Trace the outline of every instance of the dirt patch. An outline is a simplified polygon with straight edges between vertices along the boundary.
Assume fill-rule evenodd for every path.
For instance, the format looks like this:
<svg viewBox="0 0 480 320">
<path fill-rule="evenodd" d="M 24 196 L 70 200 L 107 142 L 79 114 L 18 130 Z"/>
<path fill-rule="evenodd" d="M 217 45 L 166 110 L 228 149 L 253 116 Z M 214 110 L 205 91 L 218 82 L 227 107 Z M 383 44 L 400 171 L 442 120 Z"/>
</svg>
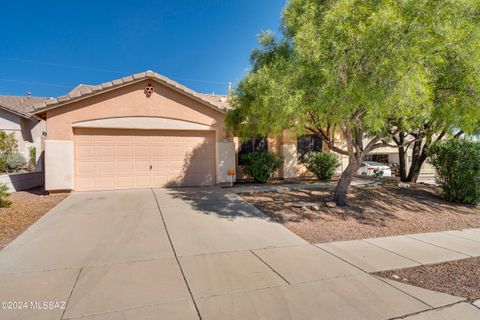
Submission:
<svg viewBox="0 0 480 320">
<path fill-rule="evenodd" d="M 66 197 L 69 193 L 58 193 L 49 195 L 40 189 L 31 189 L 31 190 L 16 192 L 11 194 L 10 199 L 13 203 L 9 208 L 0 208 L 0 250 L 2 249 L 52 208 Z"/>
<path fill-rule="evenodd" d="M 383 185 L 371 187 L 351 188 L 349 195 L 347 207 L 328 208 L 324 205 L 331 197 L 331 190 L 304 190 L 264 193 L 242 194 L 243 198 L 280 223 L 301 237 L 313 243 L 371 238 L 396 235 L 480 227 L 480 206 L 471 206 L 455 204 L 444 201 L 440 196 L 440 188 L 434 186 L 419 184 L 412 184 L 410 188 L 399 188 L 394 181 Z M 303 209 L 299 204 L 305 205 Z"/>
<path fill-rule="evenodd" d="M 432 265 L 423 266 L 411 268 L 392 271 L 380 272 L 375 274 L 382 277 L 402 282 L 406 284 L 412 285 L 457 296 L 463 297 L 473 302 L 474 301 L 480 299 L 480 258 L 470 258 L 462 260 Z"/>
</svg>

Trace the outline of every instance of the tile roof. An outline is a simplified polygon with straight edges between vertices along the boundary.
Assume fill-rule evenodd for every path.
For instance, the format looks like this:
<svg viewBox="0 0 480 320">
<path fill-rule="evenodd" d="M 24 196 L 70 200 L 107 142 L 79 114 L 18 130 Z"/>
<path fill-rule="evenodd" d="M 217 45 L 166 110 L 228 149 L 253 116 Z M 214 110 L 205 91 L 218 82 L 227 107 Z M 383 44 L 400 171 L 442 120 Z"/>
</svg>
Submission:
<svg viewBox="0 0 480 320">
<path fill-rule="evenodd" d="M 200 94 L 204 99 L 208 100 L 213 103 L 221 105 L 227 110 L 231 109 L 231 105 L 230 105 L 228 96 L 227 95 L 209 94 L 200 93 Z"/>
<path fill-rule="evenodd" d="M 102 93 L 102 92 L 110 90 L 147 79 L 152 79 L 180 92 L 221 112 L 226 112 L 230 107 L 225 96 L 221 96 L 202 94 L 196 92 L 164 76 L 152 71 L 143 72 L 107 82 L 97 85 L 89 85 L 81 84 L 76 87 L 66 95 L 57 98 L 46 100 L 41 103 L 34 105 L 35 110 L 35 114 L 51 109 L 79 100 Z"/>
<path fill-rule="evenodd" d="M 33 114 L 35 110 L 33 106 L 40 103 L 43 103 L 50 98 L 41 97 L 19 96 L 0 96 L 0 108 L 21 116 L 26 118 L 30 118 Z"/>
</svg>

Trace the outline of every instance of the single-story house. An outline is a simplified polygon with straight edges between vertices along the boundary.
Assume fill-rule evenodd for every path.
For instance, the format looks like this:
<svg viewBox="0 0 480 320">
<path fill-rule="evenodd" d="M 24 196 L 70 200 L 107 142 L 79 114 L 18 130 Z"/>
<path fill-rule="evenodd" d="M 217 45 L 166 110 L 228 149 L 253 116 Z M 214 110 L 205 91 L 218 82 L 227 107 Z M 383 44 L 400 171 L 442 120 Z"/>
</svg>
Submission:
<svg viewBox="0 0 480 320">
<path fill-rule="evenodd" d="M 28 96 L 0 96 L 0 130 L 10 134 L 13 133 L 17 141 L 19 154 L 20 152 L 28 162 L 29 158 L 29 149 L 32 147 L 36 148 L 36 154 L 37 170 L 41 170 L 41 166 L 39 162 L 41 158 L 42 142 L 42 138 L 46 133 L 46 123 L 40 118 L 32 114 L 34 111 L 33 104 L 42 103 L 46 98 Z"/>
<path fill-rule="evenodd" d="M 240 144 L 238 139 L 230 136 L 225 128 L 224 119 L 229 108 L 228 97 L 211 94 L 201 94 L 152 71 L 148 71 L 97 85 L 79 85 L 66 96 L 46 100 L 35 106 L 35 115 L 46 121 L 47 133 L 45 144 L 45 190 L 74 190 L 78 191 L 175 186 L 194 186 L 230 183 L 229 170 L 233 169 L 241 178 L 241 166 L 238 162 L 239 154 L 261 149 L 267 149 L 282 155 L 284 159 L 283 166 L 276 175 L 281 178 L 290 178 L 305 174 L 305 170 L 298 160 L 305 153 L 312 150 L 328 150 L 313 135 L 298 139 L 287 134 L 281 136 L 255 140 Z"/>
<path fill-rule="evenodd" d="M 225 97 L 200 94 L 154 72 L 149 71 L 93 86 L 80 85 L 67 95 L 46 101 L 36 107 L 35 114 L 46 121 L 47 133 L 45 144 L 45 190 L 108 190 L 112 189 L 175 186 L 212 185 L 229 181 L 228 170 L 235 167 L 235 149 L 224 128 L 224 118 L 229 106 Z"/>
</svg>

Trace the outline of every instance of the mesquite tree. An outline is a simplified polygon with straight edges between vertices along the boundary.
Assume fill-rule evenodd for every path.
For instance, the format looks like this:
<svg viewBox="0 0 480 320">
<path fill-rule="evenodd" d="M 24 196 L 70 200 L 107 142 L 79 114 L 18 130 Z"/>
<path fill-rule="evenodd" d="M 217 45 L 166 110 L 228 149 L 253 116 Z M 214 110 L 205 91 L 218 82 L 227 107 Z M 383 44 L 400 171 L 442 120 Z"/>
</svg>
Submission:
<svg viewBox="0 0 480 320">
<path fill-rule="evenodd" d="M 309 133 L 318 134 L 332 151 L 348 156 L 349 164 L 342 174 L 334 194 L 334 199 L 338 205 L 345 205 L 348 189 L 365 155 L 377 148 L 391 145 L 392 137 L 400 133 L 402 129 L 418 127 L 436 111 L 440 119 L 449 116 L 448 112 L 435 108 L 439 93 L 435 87 L 438 77 L 432 70 L 430 59 L 440 59 L 451 54 L 457 54 L 454 50 L 449 51 L 450 44 L 454 44 L 456 34 L 477 25 L 479 14 L 478 0 L 423 1 L 335 0 L 290 0 L 284 10 L 280 37 L 269 31 L 260 35 L 260 47 L 254 50 L 251 56 L 252 69 L 238 84 L 233 101 L 235 108 L 227 115 L 227 123 L 234 133 L 243 138 L 279 134 L 286 129 L 300 134 Z M 414 143 L 420 139 L 409 136 L 402 146 Z M 478 92 L 478 82 L 468 90 Z M 463 19 L 464 23 L 459 23 L 457 19 Z"/>
<path fill-rule="evenodd" d="M 423 58 L 420 63 L 429 71 L 428 76 L 430 80 L 430 102 L 432 106 L 429 113 L 420 113 L 409 119 L 400 118 L 392 125 L 391 138 L 399 150 L 401 180 L 411 182 L 416 182 L 423 164 L 427 158 L 427 150 L 434 143 L 447 137 L 460 138 L 464 133 L 473 134 L 478 128 L 480 123 L 479 100 L 480 68 L 480 20 L 479 9 L 480 1 L 424 1 L 422 5 L 414 7 L 416 14 L 410 16 L 415 18 L 416 30 L 423 30 L 424 37 L 412 37 L 412 41 L 416 41 L 415 46 L 421 50 Z M 408 149 L 411 150 L 412 161 L 407 173 L 405 157 Z"/>
</svg>

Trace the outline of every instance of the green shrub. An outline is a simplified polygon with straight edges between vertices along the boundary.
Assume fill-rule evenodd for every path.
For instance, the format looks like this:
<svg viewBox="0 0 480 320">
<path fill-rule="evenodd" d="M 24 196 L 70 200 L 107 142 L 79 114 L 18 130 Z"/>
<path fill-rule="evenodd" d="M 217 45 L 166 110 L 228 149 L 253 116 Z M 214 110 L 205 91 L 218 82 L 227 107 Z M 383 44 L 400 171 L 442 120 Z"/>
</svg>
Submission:
<svg viewBox="0 0 480 320">
<path fill-rule="evenodd" d="M 1 185 L 0 183 L 0 207 L 8 207 L 10 206 L 12 202 L 8 198 L 10 195 L 7 185 L 2 183 Z"/>
<path fill-rule="evenodd" d="M 9 134 L 5 132 L 0 130 L 0 155 L 2 156 L 6 156 L 14 152 L 17 148 L 17 141 L 13 132 Z"/>
<path fill-rule="evenodd" d="M 282 157 L 279 156 L 267 151 L 263 151 L 259 152 L 254 152 L 241 155 L 241 161 L 243 165 L 244 172 L 251 177 L 252 177 L 255 182 L 262 183 L 266 183 L 268 180 L 277 169 L 279 169 L 283 161 Z"/>
<path fill-rule="evenodd" d="M 8 169 L 6 165 L 6 158 L 11 154 L 17 149 L 17 141 L 15 137 L 14 133 L 7 134 L 7 133 L 1 130 L 0 131 L 0 172 L 4 172 L 8 171 Z"/>
<path fill-rule="evenodd" d="M 443 190 L 443 195 L 445 199 L 451 202 L 457 202 L 469 204 L 475 204 L 480 202 L 480 142 L 476 142 L 462 139 L 454 139 L 441 142 L 435 144 L 429 148 L 429 161 L 437 171 L 437 181 L 441 186 Z"/>
<path fill-rule="evenodd" d="M 28 164 L 29 170 L 34 171 L 36 168 L 36 149 L 34 146 L 30 146 L 29 149 L 29 157 Z"/>
<path fill-rule="evenodd" d="M 340 164 L 338 157 L 334 153 L 326 152 L 310 152 L 305 156 L 303 161 L 306 167 L 309 171 L 317 176 L 319 180 L 325 181 L 330 180 L 335 173 Z"/>
<path fill-rule="evenodd" d="M 14 152 L 10 154 L 5 158 L 5 165 L 8 171 L 12 172 L 15 171 L 25 168 L 26 164 L 26 161 L 23 155 L 18 152 Z"/>
</svg>

